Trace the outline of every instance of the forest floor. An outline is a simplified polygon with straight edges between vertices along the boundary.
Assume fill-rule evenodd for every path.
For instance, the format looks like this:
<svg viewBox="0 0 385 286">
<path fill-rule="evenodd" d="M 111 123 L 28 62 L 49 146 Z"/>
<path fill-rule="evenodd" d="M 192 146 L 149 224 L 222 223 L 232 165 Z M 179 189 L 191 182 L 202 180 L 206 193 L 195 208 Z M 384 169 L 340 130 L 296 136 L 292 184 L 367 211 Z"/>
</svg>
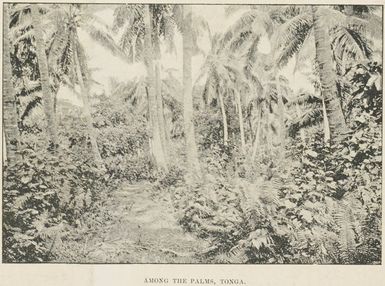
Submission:
<svg viewBox="0 0 385 286">
<path fill-rule="evenodd" d="M 109 219 L 101 224 L 85 228 L 81 231 L 77 230 L 77 235 L 71 235 L 72 239 L 65 239 L 55 246 L 57 259 L 53 262 L 88 263 L 199 263 L 199 256 L 208 246 L 206 242 L 183 231 L 177 221 L 174 209 L 169 195 L 156 193 L 150 184 L 131 185 L 127 183 L 123 185 L 119 191 L 114 192 L 104 207 L 107 211 Z"/>
</svg>

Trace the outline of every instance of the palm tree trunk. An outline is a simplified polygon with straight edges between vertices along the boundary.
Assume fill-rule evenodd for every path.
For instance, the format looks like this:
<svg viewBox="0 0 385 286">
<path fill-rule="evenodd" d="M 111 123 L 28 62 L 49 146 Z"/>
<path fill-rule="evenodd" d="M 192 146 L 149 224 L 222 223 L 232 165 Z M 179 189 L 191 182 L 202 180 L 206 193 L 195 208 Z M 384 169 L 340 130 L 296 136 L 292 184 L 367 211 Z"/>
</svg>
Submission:
<svg viewBox="0 0 385 286">
<path fill-rule="evenodd" d="M 88 83 L 83 81 L 83 75 L 80 64 L 79 57 L 76 47 L 73 47 L 73 55 L 75 66 L 77 77 L 81 90 L 81 96 L 83 103 L 83 108 L 84 114 L 86 118 L 88 133 L 90 141 L 94 159 L 97 166 L 101 169 L 105 169 L 102 158 L 100 154 L 97 142 L 97 138 L 93 124 L 90 105 L 89 100 L 89 88 Z"/>
<path fill-rule="evenodd" d="M 329 145 L 330 143 L 330 131 L 329 120 L 328 120 L 326 108 L 324 99 L 322 99 L 322 108 L 323 114 L 324 132 L 324 141 L 326 145 Z"/>
<path fill-rule="evenodd" d="M 258 106 L 257 113 L 257 121 L 258 119 L 257 128 L 255 133 L 255 137 L 253 145 L 252 158 L 253 159 L 255 158 L 258 150 L 260 137 L 262 126 L 262 117 L 261 106 Z"/>
<path fill-rule="evenodd" d="M 8 159 L 7 152 L 7 136 L 3 127 L 2 133 L 3 137 L 2 135 L 2 155 L 3 165 L 6 166 L 7 164 Z"/>
<path fill-rule="evenodd" d="M 3 105 L 3 109 L 4 113 L 3 118 L 4 129 L 3 130 L 5 134 L 5 143 L 7 160 L 14 163 L 20 158 L 17 154 L 17 150 L 19 137 L 19 133 L 17 123 L 17 115 L 15 97 L 15 92 L 12 81 L 12 70 L 10 52 L 9 27 L 9 23 L 8 4 L 4 4 L 3 38 Z"/>
<path fill-rule="evenodd" d="M 243 117 L 241 100 L 240 95 L 238 90 L 235 90 L 234 92 L 235 94 L 238 111 L 239 125 L 240 129 L 241 145 L 241 150 L 244 155 L 246 152 L 246 148 L 244 126 Z"/>
<path fill-rule="evenodd" d="M 327 116 L 329 120 L 330 131 L 331 135 L 331 140 L 339 141 L 348 130 L 342 110 L 340 102 L 337 96 L 337 91 L 335 79 L 336 75 L 333 68 L 331 48 L 328 32 L 324 26 L 322 16 L 317 6 L 312 6 L 312 11 L 314 26 L 314 30 L 316 53 L 316 59 L 318 64 L 320 76 L 321 88 L 322 96 L 325 103 Z"/>
<path fill-rule="evenodd" d="M 218 95 L 218 96 L 220 104 L 221 112 L 222 116 L 223 128 L 223 142 L 226 147 L 228 143 L 228 130 L 227 117 L 224 103 L 224 99 L 222 94 L 219 90 Z"/>
<path fill-rule="evenodd" d="M 300 135 L 301 141 L 304 145 L 306 142 L 305 137 L 305 133 L 302 127 L 300 130 Z M 298 117 L 299 119 L 301 115 L 301 110 L 299 104 L 295 104 L 296 113 Z M 293 75 L 293 80 L 296 81 L 296 66 L 294 66 Z M 296 64 L 298 61 L 298 54 L 296 54 Z"/>
<path fill-rule="evenodd" d="M 40 79 L 43 97 L 43 103 L 45 115 L 47 122 L 47 126 L 50 142 L 49 146 L 55 149 L 57 145 L 57 135 L 56 124 L 54 116 L 54 109 L 52 95 L 51 91 L 47 59 L 43 34 L 43 29 L 40 22 L 40 18 L 41 16 L 38 8 L 38 4 L 31 4 L 31 12 L 32 22 L 34 27 L 36 48 L 36 53 L 40 75 Z"/>
<path fill-rule="evenodd" d="M 283 99 L 282 89 L 280 88 L 279 77 L 280 76 L 277 76 L 275 81 L 276 83 L 276 87 L 278 100 L 279 118 L 280 131 L 279 133 L 280 141 L 279 156 L 281 160 L 283 160 L 285 156 L 285 148 L 286 132 L 286 128 L 284 120 L 285 113 Z"/>
<path fill-rule="evenodd" d="M 276 119 L 272 119 L 272 114 L 269 112 L 267 112 L 266 121 L 266 129 L 265 127 L 266 133 L 265 137 L 266 139 L 266 152 L 270 153 L 272 151 L 273 147 L 273 140 L 275 133 L 272 128 L 273 123 L 275 120 Z"/>
<path fill-rule="evenodd" d="M 249 132 L 248 139 L 251 142 L 253 142 L 254 137 L 254 133 L 252 125 L 251 118 L 252 117 L 248 116 L 248 120 L 247 118 Z"/>
<path fill-rule="evenodd" d="M 136 47 L 137 35 L 134 35 L 132 41 L 131 48 L 132 46 L 132 63 L 135 63 L 136 61 Z"/>
<path fill-rule="evenodd" d="M 166 159 L 166 163 L 168 160 L 168 144 L 166 130 L 166 125 L 164 117 L 164 108 L 162 94 L 161 90 L 162 86 L 161 87 L 162 83 L 160 73 L 160 64 L 159 60 L 155 60 L 155 81 L 156 83 L 155 88 L 156 92 L 157 108 L 157 112 L 159 128 L 161 139 L 163 151 Z"/>
<path fill-rule="evenodd" d="M 155 86 L 156 84 L 155 80 L 154 65 L 154 54 L 151 36 L 152 34 L 152 19 L 149 5 L 144 5 L 144 22 L 145 26 L 144 45 L 145 48 L 144 53 L 144 59 L 147 71 L 147 75 L 148 81 L 147 85 L 149 110 L 149 116 L 151 128 L 150 144 L 152 156 L 155 164 L 158 168 L 167 169 L 167 164 L 162 145 L 161 134 L 160 135 L 159 125 L 156 94 Z"/>
<path fill-rule="evenodd" d="M 306 141 L 305 138 L 305 134 L 303 128 L 301 128 L 300 131 L 300 135 L 302 143 L 306 144 L 305 143 Z M 301 110 L 299 104 L 295 104 L 296 113 L 299 119 L 301 116 Z"/>
<path fill-rule="evenodd" d="M 198 156 L 198 150 L 196 142 L 193 115 L 193 104 L 192 81 L 192 60 L 193 48 L 192 25 L 192 9 L 190 5 L 182 5 L 184 22 L 183 29 L 183 99 L 184 104 L 183 109 L 184 129 L 185 139 L 187 158 L 190 174 L 194 178 L 198 179 L 202 177 Z"/>
</svg>

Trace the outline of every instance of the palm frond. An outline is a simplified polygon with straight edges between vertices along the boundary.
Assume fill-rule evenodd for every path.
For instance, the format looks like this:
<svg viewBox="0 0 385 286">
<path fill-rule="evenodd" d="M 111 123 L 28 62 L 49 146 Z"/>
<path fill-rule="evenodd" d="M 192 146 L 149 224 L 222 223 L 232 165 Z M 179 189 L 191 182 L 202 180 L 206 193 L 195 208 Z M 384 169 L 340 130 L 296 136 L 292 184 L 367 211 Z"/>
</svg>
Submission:
<svg viewBox="0 0 385 286">
<path fill-rule="evenodd" d="M 114 18 L 112 26 L 112 29 L 115 33 L 127 23 L 131 26 L 132 25 L 134 24 L 135 19 L 138 19 L 142 17 L 143 13 L 143 5 L 141 4 L 127 4 L 123 5 L 119 5 L 114 11 Z"/>
<path fill-rule="evenodd" d="M 290 136 L 295 137 L 299 131 L 300 130 L 304 128 L 308 128 L 316 125 L 323 121 L 323 113 L 321 108 L 311 108 L 311 109 L 299 116 L 297 120 L 291 123 L 289 127 L 289 132 Z"/>
<path fill-rule="evenodd" d="M 225 13 L 227 17 L 234 14 L 235 13 L 246 8 L 245 7 L 244 5 L 227 5 L 225 8 Z"/>
<path fill-rule="evenodd" d="M 311 13 L 304 13 L 294 17 L 279 27 L 277 31 L 273 37 L 275 45 L 276 46 L 272 48 L 277 52 L 275 56 L 275 61 L 277 66 L 281 67 L 287 64 L 288 60 L 301 49 L 305 40 L 313 25 L 313 19 Z"/>
<path fill-rule="evenodd" d="M 334 30 L 333 35 L 333 40 L 332 44 L 335 55 L 343 61 L 346 61 L 350 59 L 357 61 L 361 61 L 370 58 L 372 51 L 369 45 L 370 42 L 366 39 L 359 33 L 352 29 L 341 26 Z"/>
<path fill-rule="evenodd" d="M 29 102 L 26 105 L 22 113 L 21 114 L 21 118 L 20 116 L 21 121 L 24 121 L 31 113 L 37 106 L 41 105 L 42 99 L 40 96 L 34 95 L 36 96 L 30 96 Z"/>
<path fill-rule="evenodd" d="M 319 104 L 323 103 L 322 102 L 322 99 L 318 96 L 309 92 L 303 91 L 299 93 L 299 95 L 289 101 L 288 104 L 289 107 L 295 105 L 314 104 L 314 103 Z"/>
<path fill-rule="evenodd" d="M 254 9 L 247 11 L 241 15 L 239 19 L 233 24 L 232 24 L 226 32 L 223 37 L 223 44 L 228 45 L 234 37 L 242 33 L 247 31 L 251 31 L 255 34 L 260 35 L 266 34 L 270 34 L 272 30 L 272 23 L 271 19 L 267 13 Z"/>
<path fill-rule="evenodd" d="M 49 47 L 48 56 L 48 60 L 51 65 L 59 60 L 59 56 L 62 56 L 64 53 L 64 51 L 68 44 L 69 40 L 69 35 L 68 31 L 64 29 L 60 29 L 55 33 L 52 41 Z"/>
<path fill-rule="evenodd" d="M 87 24 L 88 25 L 83 25 L 82 27 L 87 31 L 91 38 L 99 43 L 104 47 L 111 51 L 114 55 L 126 60 L 126 58 L 119 47 L 115 42 L 115 41 L 112 37 L 110 32 L 103 30 Z"/>
<path fill-rule="evenodd" d="M 304 64 L 310 59 L 311 62 L 314 61 L 316 53 L 315 51 L 314 38 L 314 34 L 311 30 L 306 36 L 302 45 L 298 52 L 296 54 L 295 61 L 295 65 L 293 70 L 293 74 L 294 73 L 300 70 L 300 67 L 304 67 Z"/>
</svg>

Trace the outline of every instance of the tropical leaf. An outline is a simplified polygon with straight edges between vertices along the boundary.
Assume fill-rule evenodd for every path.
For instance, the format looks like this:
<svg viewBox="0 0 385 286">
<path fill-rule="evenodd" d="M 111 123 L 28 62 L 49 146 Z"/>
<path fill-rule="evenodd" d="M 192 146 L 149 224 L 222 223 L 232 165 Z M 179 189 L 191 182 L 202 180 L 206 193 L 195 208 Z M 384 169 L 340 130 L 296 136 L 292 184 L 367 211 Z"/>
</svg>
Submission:
<svg viewBox="0 0 385 286">
<path fill-rule="evenodd" d="M 277 31 L 273 36 L 273 42 L 276 43 L 272 50 L 277 51 L 275 57 L 275 61 L 278 67 L 281 67 L 287 64 L 288 60 L 300 50 L 304 43 L 313 24 L 313 19 L 311 13 L 304 13 L 296 16 L 289 20 L 279 27 L 278 27 Z"/>
</svg>

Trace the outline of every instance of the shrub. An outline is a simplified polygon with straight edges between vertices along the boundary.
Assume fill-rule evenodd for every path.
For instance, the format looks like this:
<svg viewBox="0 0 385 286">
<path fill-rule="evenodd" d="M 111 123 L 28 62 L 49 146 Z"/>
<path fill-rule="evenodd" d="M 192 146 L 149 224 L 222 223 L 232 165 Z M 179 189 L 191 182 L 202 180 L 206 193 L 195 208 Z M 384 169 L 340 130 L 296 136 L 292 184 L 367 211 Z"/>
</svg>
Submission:
<svg viewBox="0 0 385 286">
<path fill-rule="evenodd" d="M 135 112 L 130 112 L 129 107 L 125 102 L 114 102 L 109 98 L 103 98 L 101 104 L 97 105 L 94 117 L 95 126 L 98 131 L 98 143 L 100 152 L 111 179 L 120 180 L 127 180 L 131 182 L 135 182 L 143 180 L 154 180 L 154 174 L 155 170 L 151 162 L 149 146 L 149 140 L 147 132 L 147 122 L 144 116 Z"/>
<path fill-rule="evenodd" d="M 93 208 L 95 204 L 108 194 L 109 183 L 103 175 L 88 159 L 80 161 L 70 149 L 61 148 L 54 153 L 47 151 L 34 141 L 44 141 L 34 135 L 27 137 L 30 142 L 24 142 L 21 149 L 23 160 L 7 167 L 4 173 L 3 202 L 4 200 L 3 219 L 3 262 L 42 262 L 52 259 L 52 248 L 57 240 L 64 237 L 69 227 L 79 225 L 82 215 Z"/>
</svg>

